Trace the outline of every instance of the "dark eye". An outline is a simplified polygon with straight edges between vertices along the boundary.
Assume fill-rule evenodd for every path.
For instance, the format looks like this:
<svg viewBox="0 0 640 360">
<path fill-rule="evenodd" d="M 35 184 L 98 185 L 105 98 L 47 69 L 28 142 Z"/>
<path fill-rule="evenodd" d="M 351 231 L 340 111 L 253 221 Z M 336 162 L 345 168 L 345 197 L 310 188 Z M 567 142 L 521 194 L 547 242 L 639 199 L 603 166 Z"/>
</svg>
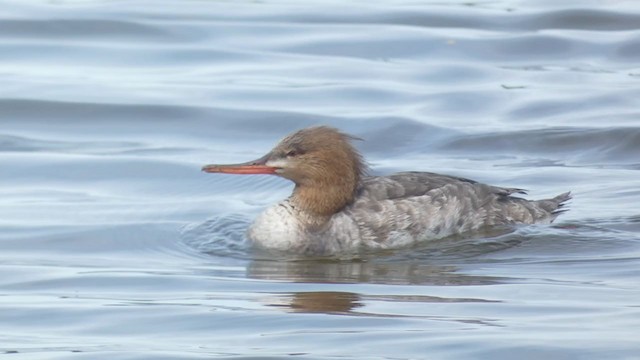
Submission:
<svg viewBox="0 0 640 360">
<path fill-rule="evenodd" d="M 287 158 L 288 157 L 293 157 L 298 155 L 298 152 L 295 150 L 291 150 L 286 153 Z"/>
</svg>

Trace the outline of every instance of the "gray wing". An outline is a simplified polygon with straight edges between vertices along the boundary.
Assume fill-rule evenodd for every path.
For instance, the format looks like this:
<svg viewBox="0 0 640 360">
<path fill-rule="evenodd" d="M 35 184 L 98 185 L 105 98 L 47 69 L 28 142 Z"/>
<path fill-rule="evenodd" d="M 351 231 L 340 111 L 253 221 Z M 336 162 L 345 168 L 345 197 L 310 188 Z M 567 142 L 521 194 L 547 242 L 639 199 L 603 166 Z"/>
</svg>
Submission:
<svg viewBox="0 0 640 360">
<path fill-rule="evenodd" d="M 476 192 L 483 192 L 487 195 L 492 194 L 497 195 L 526 194 L 525 189 L 499 187 L 483 184 L 469 179 L 427 172 L 402 172 L 387 176 L 365 178 L 363 182 L 362 195 L 369 198 L 379 200 L 390 200 L 424 195 L 433 190 L 446 187 L 460 188 L 462 196 L 465 190 L 473 189 Z"/>
<path fill-rule="evenodd" d="M 522 189 L 497 187 L 462 178 L 425 172 L 404 172 L 382 177 L 371 177 L 364 179 L 359 195 L 347 211 L 363 231 L 362 236 L 376 242 L 383 242 L 399 237 L 401 242 L 411 242 L 424 238 L 439 238 L 453 234 L 476 230 L 485 226 L 548 221 L 552 221 L 558 213 L 562 203 L 570 198 L 568 192 L 555 198 L 537 201 L 531 201 L 511 195 L 526 192 Z"/>
</svg>

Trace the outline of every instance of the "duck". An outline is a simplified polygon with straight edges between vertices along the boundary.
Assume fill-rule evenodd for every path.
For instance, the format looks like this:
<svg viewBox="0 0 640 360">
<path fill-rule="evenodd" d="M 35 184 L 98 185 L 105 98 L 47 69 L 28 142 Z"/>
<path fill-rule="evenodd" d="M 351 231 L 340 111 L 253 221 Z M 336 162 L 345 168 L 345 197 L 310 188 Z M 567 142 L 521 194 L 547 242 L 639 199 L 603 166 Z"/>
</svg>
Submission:
<svg viewBox="0 0 640 360">
<path fill-rule="evenodd" d="M 292 194 L 287 198 L 263 211 L 248 228 L 246 237 L 252 246 L 268 250 L 306 255 L 327 256 L 357 253 L 361 251 L 395 249 L 411 246 L 418 243 L 494 228 L 522 224 L 551 223 L 565 210 L 563 206 L 572 198 L 570 191 L 551 198 L 539 200 L 528 200 L 516 195 L 527 193 L 524 189 L 493 186 L 465 178 L 429 172 L 413 171 L 401 172 L 383 176 L 370 176 L 364 158 L 353 145 L 355 137 L 328 126 L 313 126 L 296 131 L 283 138 L 273 149 L 258 159 L 244 163 L 205 165 L 201 170 L 207 173 L 246 175 L 269 175 L 282 177 L 295 183 Z"/>
</svg>

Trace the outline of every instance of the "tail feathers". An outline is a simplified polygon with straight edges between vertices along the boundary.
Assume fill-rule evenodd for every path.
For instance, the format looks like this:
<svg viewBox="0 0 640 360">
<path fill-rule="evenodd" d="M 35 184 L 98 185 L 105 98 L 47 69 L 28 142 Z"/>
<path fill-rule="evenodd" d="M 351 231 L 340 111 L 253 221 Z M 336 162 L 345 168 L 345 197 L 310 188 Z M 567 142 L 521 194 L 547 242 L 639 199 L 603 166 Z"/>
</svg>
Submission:
<svg viewBox="0 0 640 360">
<path fill-rule="evenodd" d="M 536 201 L 540 207 L 556 217 L 560 214 L 567 211 L 568 209 L 563 208 L 566 204 L 566 202 L 572 199 L 571 192 L 566 192 L 558 195 L 551 199 L 547 199 L 541 200 Z"/>
<path fill-rule="evenodd" d="M 558 206 L 563 206 L 565 202 L 570 200 L 572 199 L 572 195 L 570 191 L 569 191 L 556 196 L 552 200 L 558 203 Z"/>
</svg>

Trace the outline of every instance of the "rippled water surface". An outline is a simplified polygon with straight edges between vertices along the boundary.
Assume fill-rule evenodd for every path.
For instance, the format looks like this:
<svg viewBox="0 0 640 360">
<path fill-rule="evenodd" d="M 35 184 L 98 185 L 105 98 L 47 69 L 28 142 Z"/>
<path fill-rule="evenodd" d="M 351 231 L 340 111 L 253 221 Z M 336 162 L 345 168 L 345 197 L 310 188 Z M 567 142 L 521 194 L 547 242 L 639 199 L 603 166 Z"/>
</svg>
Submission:
<svg viewBox="0 0 640 360">
<path fill-rule="evenodd" d="M 637 1 L 321 1 L 15 1 L 0 1 L 0 329 L 0 350 L 13 359 L 287 359 L 639 359 L 640 353 L 640 6 Z M 291 184 L 271 176 L 238 177 L 200 173 L 203 163 L 250 160 L 261 155 L 289 131 L 314 124 L 331 124 L 366 140 L 357 144 L 377 175 L 404 170 L 438 171 L 499 185 L 526 188 L 534 199 L 572 190 L 571 209 L 554 224 L 518 228 L 514 232 L 432 242 L 409 249 L 366 255 L 354 260 L 274 258 L 248 250 L 242 242 L 244 229 L 265 206 L 289 195 Z"/>
</svg>

